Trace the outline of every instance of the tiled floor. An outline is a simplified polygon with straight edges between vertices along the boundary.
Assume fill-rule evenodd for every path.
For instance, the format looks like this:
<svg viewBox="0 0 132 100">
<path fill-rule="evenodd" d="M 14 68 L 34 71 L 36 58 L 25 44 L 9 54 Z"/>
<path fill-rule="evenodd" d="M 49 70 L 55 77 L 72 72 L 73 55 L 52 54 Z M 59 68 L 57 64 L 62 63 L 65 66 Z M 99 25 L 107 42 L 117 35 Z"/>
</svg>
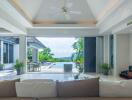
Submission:
<svg viewBox="0 0 132 100">
<path fill-rule="evenodd" d="M 58 72 L 56 73 L 52 72 L 48 71 L 50 72 L 29 72 L 23 75 L 18 76 L 17 74 L 16 76 L 16 72 L 12 70 L 6 70 L 4 71 L 0 71 L 0 80 L 8 80 L 16 78 L 21 78 L 21 80 L 34 79 L 46 79 L 61 80 L 74 80 L 74 75 L 75 77 L 76 73 L 68 73 L 60 72 L 62 73 Z M 80 77 L 81 79 L 85 77 L 89 78 L 94 77 L 100 77 L 100 80 L 115 81 L 125 80 L 119 77 L 107 76 L 106 76 L 94 73 L 88 73 L 86 74 L 80 75 Z"/>
<path fill-rule="evenodd" d="M 62 81 L 67 80 L 74 80 L 74 78 L 75 74 L 71 73 L 62 73 L 64 74 L 60 73 L 42 73 L 37 72 L 33 73 L 27 73 L 19 76 L 15 74 L 17 73 L 13 73 L 5 76 L 0 76 L 0 80 L 8 80 L 17 78 L 21 78 L 21 80 L 36 79 L 50 79 Z M 93 73 L 87 73 L 89 74 L 84 74 L 80 75 L 80 79 L 88 78 L 95 77 L 100 77 L 100 80 L 111 81 L 116 81 L 125 80 L 123 79 L 118 77 L 108 76 L 101 75 Z"/>
</svg>

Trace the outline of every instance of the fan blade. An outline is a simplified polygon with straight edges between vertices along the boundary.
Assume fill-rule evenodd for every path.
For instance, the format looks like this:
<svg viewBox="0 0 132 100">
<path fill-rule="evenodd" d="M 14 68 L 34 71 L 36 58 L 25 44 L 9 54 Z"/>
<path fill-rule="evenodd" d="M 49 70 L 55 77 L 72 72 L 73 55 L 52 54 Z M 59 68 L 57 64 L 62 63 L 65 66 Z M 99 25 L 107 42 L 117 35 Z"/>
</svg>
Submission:
<svg viewBox="0 0 132 100">
<path fill-rule="evenodd" d="M 69 11 L 69 13 L 74 14 L 80 15 L 82 13 L 78 11 Z"/>
</svg>

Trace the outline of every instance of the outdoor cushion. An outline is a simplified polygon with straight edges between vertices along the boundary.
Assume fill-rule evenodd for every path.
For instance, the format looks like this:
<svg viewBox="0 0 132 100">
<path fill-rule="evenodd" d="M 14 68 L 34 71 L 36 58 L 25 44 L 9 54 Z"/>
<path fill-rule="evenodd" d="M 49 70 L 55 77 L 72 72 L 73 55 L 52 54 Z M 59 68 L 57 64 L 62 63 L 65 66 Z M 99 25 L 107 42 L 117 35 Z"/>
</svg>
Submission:
<svg viewBox="0 0 132 100">
<path fill-rule="evenodd" d="M 99 79 L 97 78 L 91 78 L 93 79 L 81 80 L 69 81 L 61 82 L 57 82 L 57 95 L 60 97 L 98 97 L 99 95 Z"/>
<path fill-rule="evenodd" d="M 100 97 L 132 97 L 132 81 L 127 80 L 125 81 L 100 81 L 100 91 L 99 94 L 100 92 Z"/>
<path fill-rule="evenodd" d="M 16 79 L 14 80 L 8 80 L 0 81 L 0 97 L 16 97 L 16 91 L 15 86 L 15 82 L 19 82 L 20 80 L 21 79 Z"/>
<path fill-rule="evenodd" d="M 33 97 L 37 98 L 42 97 L 56 97 L 57 93 L 56 92 L 56 82 L 31 82 L 33 83 L 27 82 L 17 82 L 16 84 L 16 88 L 17 96 L 20 97 Z"/>
</svg>

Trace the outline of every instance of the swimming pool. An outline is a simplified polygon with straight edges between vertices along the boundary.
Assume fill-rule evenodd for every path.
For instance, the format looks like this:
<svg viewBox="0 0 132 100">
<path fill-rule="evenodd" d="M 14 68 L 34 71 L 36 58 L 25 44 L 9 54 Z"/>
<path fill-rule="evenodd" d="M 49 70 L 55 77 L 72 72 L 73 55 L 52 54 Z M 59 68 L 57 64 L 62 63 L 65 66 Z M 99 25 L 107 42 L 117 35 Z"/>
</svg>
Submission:
<svg viewBox="0 0 132 100">
<path fill-rule="evenodd" d="M 73 62 L 55 62 L 52 66 L 52 68 L 63 68 L 64 66 L 64 64 L 72 64 L 74 69 L 75 65 L 75 63 Z"/>
</svg>

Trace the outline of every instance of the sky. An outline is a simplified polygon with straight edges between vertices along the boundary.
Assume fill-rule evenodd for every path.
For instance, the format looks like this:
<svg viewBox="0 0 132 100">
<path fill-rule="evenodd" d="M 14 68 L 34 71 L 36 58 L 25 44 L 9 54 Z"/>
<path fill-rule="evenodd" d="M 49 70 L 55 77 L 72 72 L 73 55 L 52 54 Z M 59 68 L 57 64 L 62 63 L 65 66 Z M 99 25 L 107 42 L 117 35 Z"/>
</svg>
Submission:
<svg viewBox="0 0 132 100">
<path fill-rule="evenodd" d="M 66 57 L 71 57 L 71 56 L 74 51 L 72 46 L 75 41 L 77 41 L 77 39 L 75 38 L 53 38 L 41 37 L 37 37 L 37 39 L 43 43 L 46 47 L 50 48 L 52 53 L 53 53 L 55 58 Z"/>
</svg>

